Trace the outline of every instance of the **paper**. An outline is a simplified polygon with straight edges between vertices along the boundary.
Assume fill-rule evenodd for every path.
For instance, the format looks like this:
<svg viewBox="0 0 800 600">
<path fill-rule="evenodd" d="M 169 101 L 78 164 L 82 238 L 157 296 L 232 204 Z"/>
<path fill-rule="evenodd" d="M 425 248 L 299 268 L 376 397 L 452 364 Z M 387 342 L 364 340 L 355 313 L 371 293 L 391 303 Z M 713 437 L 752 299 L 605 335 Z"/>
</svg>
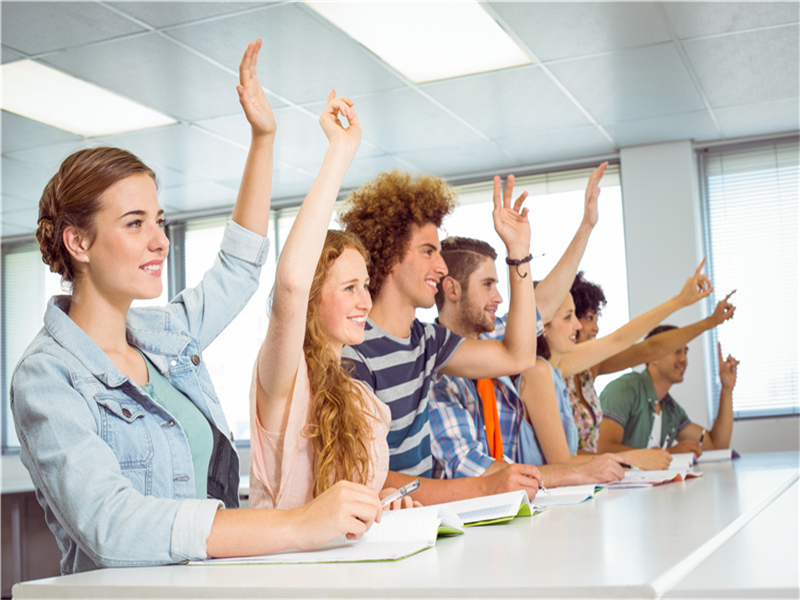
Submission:
<svg viewBox="0 0 800 600">
<path fill-rule="evenodd" d="M 530 516 L 535 513 L 531 506 L 525 491 L 516 491 L 492 495 L 435 505 L 447 507 L 453 510 L 463 522 L 465 526 L 476 526 L 507 522 L 518 516 Z"/>
<path fill-rule="evenodd" d="M 638 470 L 628 470 L 621 481 L 608 483 L 607 487 L 617 489 L 624 488 L 647 487 L 667 483 L 683 481 L 687 479 L 702 476 L 702 473 L 692 471 L 688 469 L 670 469 L 666 470 L 654 470 L 650 471 Z"/>
<path fill-rule="evenodd" d="M 739 458 L 741 457 L 734 449 L 727 449 L 711 450 L 705 451 L 695 460 L 698 463 L 724 462 Z"/>
<path fill-rule="evenodd" d="M 348 540 L 343 536 L 319 548 L 309 551 L 291 551 L 251 557 L 242 557 L 188 562 L 191 565 L 284 564 L 358 562 L 385 561 L 401 559 L 431 547 L 435 544 L 438 535 L 463 534 L 463 523 L 456 514 L 446 506 L 431 506 L 384 512 L 380 523 L 374 524 L 360 540 Z"/>
<path fill-rule="evenodd" d="M 536 508 L 545 508 L 554 506 L 575 505 L 593 499 L 595 495 L 601 492 L 605 489 L 605 485 L 585 484 L 586 485 L 563 486 L 552 488 L 547 488 L 546 492 L 540 491 L 535 497 L 533 503 Z"/>
</svg>

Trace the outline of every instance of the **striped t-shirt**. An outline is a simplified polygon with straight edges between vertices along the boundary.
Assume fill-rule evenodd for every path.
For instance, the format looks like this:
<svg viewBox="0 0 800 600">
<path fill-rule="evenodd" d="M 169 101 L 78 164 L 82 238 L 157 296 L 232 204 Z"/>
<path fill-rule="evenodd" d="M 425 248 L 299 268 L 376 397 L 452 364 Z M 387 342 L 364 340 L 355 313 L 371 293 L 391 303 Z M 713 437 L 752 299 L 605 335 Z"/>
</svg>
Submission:
<svg viewBox="0 0 800 600">
<path fill-rule="evenodd" d="M 354 364 L 353 376 L 366 384 L 391 410 L 392 418 L 388 439 L 390 458 L 389 470 L 427 477 L 432 476 L 432 464 L 430 434 L 431 430 L 428 415 L 428 394 L 433 378 L 450 360 L 463 339 L 445 328 L 435 324 L 421 322 L 415 318 L 408 338 L 400 338 L 387 333 L 368 318 L 366 326 L 365 340 L 361 345 L 343 348 L 343 359 Z"/>
</svg>

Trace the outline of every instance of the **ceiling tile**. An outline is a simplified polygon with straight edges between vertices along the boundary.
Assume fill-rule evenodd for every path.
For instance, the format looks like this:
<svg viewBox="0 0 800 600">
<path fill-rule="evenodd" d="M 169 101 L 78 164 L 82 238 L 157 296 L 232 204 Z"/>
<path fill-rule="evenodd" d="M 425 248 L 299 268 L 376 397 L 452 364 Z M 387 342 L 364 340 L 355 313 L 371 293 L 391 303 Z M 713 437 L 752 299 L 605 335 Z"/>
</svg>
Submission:
<svg viewBox="0 0 800 600">
<path fill-rule="evenodd" d="M 684 140 L 705 140 L 719 137 L 719 132 L 707 111 L 694 111 L 694 112 L 606 124 L 601 124 L 620 147 L 632 146 L 669 141 Z"/>
<path fill-rule="evenodd" d="M 195 120 L 241 112 L 236 91 L 237 76 L 226 72 L 156 33 L 108 43 L 98 47 L 80 48 L 51 55 L 44 61 L 64 71 L 133 99 L 179 120 Z M 226 64 L 231 69 L 238 69 L 239 60 Z"/>
<path fill-rule="evenodd" d="M 262 6 L 267 3 L 243 2 L 195 2 L 123 2 L 115 3 L 114 7 L 156 28 L 162 28 L 209 18 Z"/>
<path fill-rule="evenodd" d="M 556 77 L 599 122 L 639 119 L 703 109 L 704 104 L 685 66 L 672 43 L 655 46 L 638 48 L 605 55 L 554 64 L 549 66 Z"/>
<path fill-rule="evenodd" d="M 2 44 L 1 52 L 1 56 L 2 64 L 13 62 L 21 59 L 26 57 L 24 55 L 9 48 Z"/>
<path fill-rule="evenodd" d="M 723 132 L 726 137 L 734 137 L 789 132 L 800 130 L 800 97 L 767 102 L 721 108 L 714 110 Z"/>
<path fill-rule="evenodd" d="M 4 208 L 0 222 L 0 235 L 4 236 L 8 236 L 28 234 L 34 234 L 37 228 L 38 207 L 22 210 L 6 211 Z"/>
<path fill-rule="evenodd" d="M 328 23 L 298 4 L 285 4 L 243 15 L 173 30 L 167 33 L 225 65 L 238 65 L 243 51 L 249 41 L 261 37 L 264 43 L 260 55 L 261 84 L 271 90 L 279 90 L 282 96 L 297 104 L 324 101 L 332 88 L 342 95 L 356 95 L 399 87 L 404 83 L 365 49 Z"/>
<path fill-rule="evenodd" d="M 438 146 L 444 141 L 458 143 L 480 140 L 481 136 L 447 112 L 411 88 L 407 88 L 360 97 L 354 101 L 365 139 L 387 153 L 407 151 Z M 313 106 L 314 112 L 318 106 Z M 321 103 L 318 108 L 322 109 Z"/>
<path fill-rule="evenodd" d="M 532 165 L 568 159 L 573 159 L 613 153 L 617 149 L 595 127 L 591 126 L 534 135 L 518 136 L 497 140 L 500 145 L 518 158 L 522 165 Z"/>
<path fill-rule="evenodd" d="M 497 138 L 529 133 L 536 133 L 555 128 L 568 128 L 591 124 L 589 120 L 550 78 L 537 67 L 525 67 L 516 69 L 510 69 L 444 81 L 420 86 L 423 90 L 453 112 L 486 134 Z"/>
<path fill-rule="evenodd" d="M 159 190 L 159 200 L 168 217 L 175 213 L 202 210 L 228 206 L 232 207 L 236 200 L 237 194 L 237 189 L 224 186 L 214 182 L 197 180 L 181 186 L 163 187 Z"/>
<path fill-rule="evenodd" d="M 797 22 L 800 18 L 800 5 L 796 2 L 664 2 L 663 5 L 676 32 L 681 39 L 732 32 Z"/>
<path fill-rule="evenodd" d="M 482 141 L 443 146 L 398 154 L 399 157 L 416 166 L 420 171 L 429 172 L 441 177 L 445 177 L 498 170 L 507 170 L 519 165 L 516 160 L 494 142 Z"/>
<path fill-rule="evenodd" d="M 4 157 L 2 161 L 3 214 L 7 210 L 15 210 L 30 209 L 37 207 L 43 191 L 46 185 L 53 175 L 55 171 L 49 171 L 24 164 Z"/>
<path fill-rule="evenodd" d="M 774 29 L 684 42 L 685 49 L 706 93 L 713 107 L 717 107 L 790 98 L 799 96 L 800 58 L 800 24 Z"/>
<path fill-rule="evenodd" d="M 290 198 L 301 199 L 305 197 L 312 185 L 316 175 L 302 172 L 290 167 L 284 167 L 280 165 L 276 165 L 273 177 L 272 196 L 273 201 Z M 236 183 L 238 188 L 238 180 Z"/>
<path fill-rule="evenodd" d="M 610 51 L 663 42 L 671 39 L 666 27 L 652 3 L 627 2 L 499 2 L 490 4 L 490 9 L 496 12 L 541 61 L 545 61 Z"/>
<path fill-rule="evenodd" d="M 77 46 L 142 31 L 142 27 L 94 2 L 2 2 L 2 34 L 3 44 L 27 54 L 37 54 L 65 48 Z"/>
<path fill-rule="evenodd" d="M 3 110 L 0 130 L 2 130 L 2 149 L 3 153 L 11 152 L 17 150 L 60 143 L 70 141 L 80 143 L 82 138 L 72 134 L 40 123 Z"/>
<path fill-rule="evenodd" d="M 247 150 L 226 142 L 199 129 L 185 125 L 176 125 L 145 131 L 104 138 L 104 142 L 127 149 L 135 154 L 148 165 L 155 164 L 168 167 L 193 178 L 208 180 L 219 181 L 231 178 L 240 178 L 246 160 Z"/>
<path fill-rule="evenodd" d="M 277 124 L 277 131 L 275 145 L 275 159 L 293 165 L 317 172 L 329 145 L 327 139 L 318 122 L 318 118 L 296 108 L 281 108 L 274 111 Z M 250 142 L 250 128 L 245 118 L 239 115 L 200 121 L 197 125 L 219 134 L 240 144 L 247 146 Z M 363 157 L 377 154 L 378 150 L 362 142 L 357 155 Z M 324 104 L 310 106 L 311 114 L 321 113 Z"/>
<path fill-rule="evenodd" d="M 391 155 L 380 155 L 382 156 L 364 157 L 358 157 L 354 160 L 345 177 L 343 184 L 343 189 L 355 189 L 377 177 L 381 173 L 397 168 L 401 170 L 409 170 L 409 166 L 398 160 L 397 156 Z"/>
</svg>

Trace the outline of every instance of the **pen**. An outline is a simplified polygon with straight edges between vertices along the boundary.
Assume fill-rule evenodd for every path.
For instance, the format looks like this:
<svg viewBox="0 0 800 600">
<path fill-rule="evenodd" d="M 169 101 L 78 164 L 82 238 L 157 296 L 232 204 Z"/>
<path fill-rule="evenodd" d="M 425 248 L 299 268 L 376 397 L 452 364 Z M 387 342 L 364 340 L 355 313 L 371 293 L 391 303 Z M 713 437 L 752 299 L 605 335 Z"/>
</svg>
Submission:
<svg viewBox="0 0 800 600">
<path fill-rule="evenodd" d="M 702 445 L 706 433 L 706 429 L 703 429 L 699 440 L 699 444 Z"/>
<path fill-rule="evenodd" d="M 415 479 L 415 480 L 397 490 L 382 501 L 382 508 L 384 508 L 392 502 L 401 499 L 406 496 L 415 491 L 420 487 L 420 479 Z"/>
<path fill-rule="evenodd" d="M 662 450 L 666 450 L 669 446 L 670 436 L 668 433 L 667 435 L 662 446 Z"/>
<path fill-rule="evenodd" d="M 508 464 L 516 464 L 505 454 L 504 453 L 502 457 L 504 462 Z M 541 492 L 548 493 L 548 491 L 546 487 L 545 487 L 542 482 L 539 486 L 539 491 Z"/>
</svg>

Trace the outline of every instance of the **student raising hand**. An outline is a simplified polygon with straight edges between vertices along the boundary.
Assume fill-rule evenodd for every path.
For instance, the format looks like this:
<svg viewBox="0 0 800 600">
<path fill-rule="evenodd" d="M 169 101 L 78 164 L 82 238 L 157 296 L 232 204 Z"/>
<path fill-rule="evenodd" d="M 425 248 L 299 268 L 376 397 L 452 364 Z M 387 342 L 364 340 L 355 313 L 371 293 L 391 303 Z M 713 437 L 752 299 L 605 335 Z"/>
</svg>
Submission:
<svg viewBox="0 0 800 600">
<path fill-rule="evenodd" d="M 353 108 L 353 101 L 346 97 L 336 97 L 334 89 L 329 94 L 326 106 L 320 117 L 319 122 L 331 145 L 341 145 L 348 146 L 354 154 L 360 144 L 361 136 L 361 127 L 356 113 Z M 349 124 L 346 129 L 338 118 L 340 114 L 346 118 Z"/>
<path fill-rule="evenodd" d="M 256 42 L 249 43 L 239 67 L 240 84 L 236 86 L 239 97 L 240 103 L 251 126 L 253 138 L 274 135 L 276 131 L 276 122 L 272 111 L 263 89 L 259 83 L 257 75 L 257 65 L 258 53 L 262 45 L 260 37 Z"/>
</svg>

